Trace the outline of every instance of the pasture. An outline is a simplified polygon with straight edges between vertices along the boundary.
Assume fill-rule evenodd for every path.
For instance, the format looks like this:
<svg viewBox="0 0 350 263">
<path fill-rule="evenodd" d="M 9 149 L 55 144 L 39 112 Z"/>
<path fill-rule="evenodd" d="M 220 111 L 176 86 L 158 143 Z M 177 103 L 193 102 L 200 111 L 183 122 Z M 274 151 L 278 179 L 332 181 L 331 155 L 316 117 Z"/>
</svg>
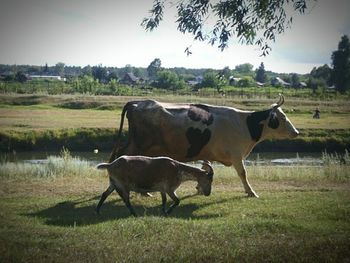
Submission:
<svg viewBox="0 0 350 263">
<path fill-rule="evenodd" d="M 134 100 L 145 99 L 142 97 L 128 97 L 76 95 L 10 95 L 0 95 L 0 116 L 1 120 L 0 125 L 1 130 L 20 130 L 18 131 L 69 128 L 115 128 L 119 127 L 119 122 L 121 109 L 127 101 Z M 286 97 L 286 101 L 282 108 L 288 115 L 297 128 L 302 129 L 350 129 L 350 102 L 347 100 L 332 100 L 328 101 L 301 99 L 301 98 Z M 261 98 L 251 98 L 253 99 L 230 97 L 226 98 L 218 97 L 194 97 L 167 95 L 162 96 L 146 97 L 166 102 L 197 103 L 206 103 L 216 105 L 228 106 L 246 110 L 260 110 L 267 109 L 271 104 L 276 102 L 278 97 L 273 99 Z M 313 110 L 318 106 L 321 111 L 321 119 L 312 119 Z"/>
<path fill-rule="evenodd" d="M 90 163 L 71 157 L 67 152 L 59 157 L 50 157 L 45 164 L 12 163 L 4 162 L 0 164 L 0 253 L 2 262 L 210 262 L 348 262 L 350 258 L 350 191 L 350 178 L 349 157 L 345 155 L 346 165 L 339 164 L 339 157 L 324 159 L 325 165 L 318 167 L 308 167 L 248 166 L 248 172 L 251 183 L 259 195 L 260 199 L 246 198 L 240 181 L 233 169 L 216 166 L 212 195 L 208 197 L 195 195 L 195 184 L 190 182 L 181 185 L 177 192 L 181 200 L 179 207 L 168 217 L 161 216 L 160 194 L 155 193 L 153 197 L 147 198 L 134 194 L 131 201 L 140 217 L 133 218 L 118 195 L 112 194 L 101 209 L 101 215 L 95 214 L 94 209 L 102 193 L 109 183 L 105 172 L 97 171 Z"/>
<path fill-rule="evenodd" d="M 94 148 L 110 151 L 110 142 L 114 141 L 116 130 L 119 126 L 121 109 L 127 101 L 141 99 L 145 97 L 70 95 L 29 95 L 5 94 L 0 96 L 0 148 L 5 151 L 20 150 L 60 150 L 64 145 L 72 150 L 90 150 Z M 350 145 L 350 102 L 344 99 L 326 100 L 313 100 L 290 97 L 286 97 L 286 101 L 282 108 L 294 124 L 301 132 L 296 147 L 289 150 L 298 151 L 323 151 L 328 144 L 330 151 L 338 150 L 342 151 Z M 167 102 L 188 102 L 230 106 L 248 110 L 260 110 L 265 109 L 278 100 L 261 97 L 251 98 L 227 97 L 197 97 L 166 95 L 159 96 L 151 96 L 151 98 Z M 321 119 L 312 119 L 312 113 L 317 106 L 321 111 Z M 289 141 L 279 143 L 285 148 L 291 147 Z M 123 129 L 127 131 L 127 123 Z"/>
<path fill-rule="evenodd" d="M 195 183 L 185 182 L 177 191 L 181 203 L 168 218 L 161 215 L 161 195 L 156 193 L 152 198 L 145 198 L 133 193 L 131 201 L 139 217 L 132 218 L 120 197 L 113 193 L 101 208 L 101 215 L 96 215 L 94 209 L 102 193 L 108 185 L 108 180 L 105 172 L 97 171 L 92 163 L 72 157 L 67 151 L 60 156 L 52 156 L 44 164 L 34 164 L 22 162 L 8 162 L 8 156 L 2 153 L 0 160 L 0 262 L 240 262 L 350 262 L 350 178 L 349 155 L 337 156 L 325 155 L 322 166 L 265 166 L 253 165 L 248 167 L 248 177 L 255 191 L 260 195 L 260 199 L 246 198 L 242 184 L 233 169 L 215 165 L 214 183 L 211 196 L 207 197 L 195 195 Z M 0 126 L 1 138 L 8 138 L 19 146 L 24 142 L 43 148 L 50 142 L 67 144 L 66 138 L 75 137 L 82 141 L 86 136 L 89 142 L 104 141 L 110 149 L 111 136 L 119 126 L 121 107 L 128 101 L 140 98 L 134 97 L 63 95 L 58 96 L 5 94 L 0 96 Z M 321 146 L 327 145 L 326 138 L 348 142 L 350 125 L 350 102 L 342 99 L 325 101 L 286 97 L 286 102 L 283 108 L 296 127 L 302 131 L 301 140 L 321 139 Z M 230 106 L 250 110 L 263 110 L 278 99 L 257 98 L 167 96 L 153 97 L 161 101 L 196 102 Z M 315 106 L 321 108 L 321 119 L 317 120 L 311 118 Z M 40 136 L 47 136 L 40 143 Z"/>
</svg>

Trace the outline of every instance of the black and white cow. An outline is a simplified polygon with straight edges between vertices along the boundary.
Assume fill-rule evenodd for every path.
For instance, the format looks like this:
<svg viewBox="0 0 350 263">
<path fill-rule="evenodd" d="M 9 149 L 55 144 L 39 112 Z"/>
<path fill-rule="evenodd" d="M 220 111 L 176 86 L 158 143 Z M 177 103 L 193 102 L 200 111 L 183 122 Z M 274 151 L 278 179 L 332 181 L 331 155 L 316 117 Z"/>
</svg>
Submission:
<svg viewBox="0 0 350 263">
<path fill-rule="evenodd" d="M 256 144 L 268 138 L 295 138 L 299 133 L 284 113 L 280 107 L 285 101 L 281 94 L 279 101 L 266 110 L 260 111 L 245 111 L 230 107 L 216 106 L 204 104 L 185 104 L 163 103 L 152 100 L 130 101 L 123 108 L 117 142 L 110 156 L 110 162 L 122 155 L 167 156 L 176 160 L 184 162 L 198 160 L 216 161 L 228 166 L 234 166 L 242 182 L 246 192 L 251 197 L 258 197 L 247 180 L 247 175 L 243 160 L 247 157 Z M 125 113 L 128 119 L 129 128 L 128 143 L 120 147 L 120 140 Z"/>
</svg>

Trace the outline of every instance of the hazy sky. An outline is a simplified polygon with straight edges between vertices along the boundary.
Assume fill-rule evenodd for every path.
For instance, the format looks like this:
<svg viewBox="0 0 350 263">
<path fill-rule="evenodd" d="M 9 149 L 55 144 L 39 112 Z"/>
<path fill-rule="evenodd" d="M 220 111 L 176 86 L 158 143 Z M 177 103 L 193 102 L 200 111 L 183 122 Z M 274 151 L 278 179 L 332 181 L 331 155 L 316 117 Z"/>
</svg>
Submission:
<svg viewBox="0 0 350 263">
<path fill-rule="evenodd" d="M 160 58 L 163 67 L 214 68 L 222 68 L 226 66 L 233 68 L 237 65 L 248 62 L 257 67 L 262 61 L 265 65 L 265 69 L 277 72 L 286 72 L 309 73 L 314 66 L 329 64 L 332 51 L 336 50 L 341 36 L 345 34 L 350 35 L 350 0 L 319 0 L 307 15 L 294 17 L 292 29 L 286 31 L 284 35 L 278 37 L 276 43 L 272 43 L 272 51 L 270 55 L 264 58 L 259 56 L 261 52 L 257 47 L 231 43 L 228 49 L 222 52 L 206 43 L 194 42 L 191 35 L 184 35 L 176 30 L 175 17 L 175 12 L 171 9 L 166 12 L 166 18 L 157 30 L 147 33 L 140 25 L 142 20 L 147 14 L 154 0 L 0 0 L 0 64 L 9 64 L 54 65 L 58 62 L 62 62 L 68 65 L 97 65 L 122 67 L 128 64 L 141 67 L 147 67 L 154 58 Z M 185 48 L 191 45 L 192 55 L 187 57 L 184 52 Z"/>
</svg>

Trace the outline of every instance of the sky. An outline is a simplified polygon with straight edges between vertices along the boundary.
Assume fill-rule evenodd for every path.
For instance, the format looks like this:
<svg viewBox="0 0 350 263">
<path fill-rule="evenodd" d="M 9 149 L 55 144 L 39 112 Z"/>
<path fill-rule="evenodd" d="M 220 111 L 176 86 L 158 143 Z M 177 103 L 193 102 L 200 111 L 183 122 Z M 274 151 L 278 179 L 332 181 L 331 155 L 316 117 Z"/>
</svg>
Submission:
<svg viewBox="0 0 350 263">
<path fill-rule="evenodd" d="M 99 65 L 117 67 L 123 67 L 129 64 L 136 67 L 146 67 L 156 58 L 160 59 L 163 67 L 212 68 L 221 69 L 227 66 L 233 69 L 237 65 L 245 63 L 252 63 L 256 69 L 263 61 L 266 70 L 282 73 L 308 73 L 315 67 L 325 64 L 331 65 L 331 54 L 337 47 L 342 35 L 350 35 L 350 0 L 319 0 L 311 5 L 306 15 L 296 15 L 293 20 L 292 28 L 286 30 L 284 34 L 278 36 L 276 42 L 271 44 L 272 52 L 266 57 L 260 57 L 261 52 L 257 46 L 250 46 L 238 44 L 232 39 L 228 49 L 221 51 L 216 47 L 204 42 L 194 41 L 192 35 L 183 34 L 177 31 L 175 21 L 175 10 L 171 8 L 166 10 L 164 20 L 155 31 L 147 32 L 140 25 L 144 17 L 148 16 L 148 11 L 152 6 L 153 0 L 0 0 L 0 64 L 54 65 L 59 62 L 72 66 Z M 192 55 L 188 56 L 183 52 L 187 46 L 191 47 Z"/>
</svg>

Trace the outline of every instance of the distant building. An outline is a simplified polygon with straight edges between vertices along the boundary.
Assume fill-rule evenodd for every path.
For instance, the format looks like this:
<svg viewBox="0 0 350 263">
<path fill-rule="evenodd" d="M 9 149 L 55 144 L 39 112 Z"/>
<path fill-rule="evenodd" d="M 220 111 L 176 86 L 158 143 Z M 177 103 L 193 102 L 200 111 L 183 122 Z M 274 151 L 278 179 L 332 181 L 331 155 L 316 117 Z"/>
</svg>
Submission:
<svg viewBox="0 0 350 263">
<path fill-rule="evenodd" d="M 140 79 L 136 77 L 133 73 L 126 73 L 124 76 L 119 82 L 123 84 L 132 85 L 138 84 L 140 81 Z"/>
<path fill-rule="evenodd" d="M 47 80 L 51 80 L 66 81 L 66 78 L 62 78 L 61 76 L 55 75 L 29 75 L 28 78 L 30 80 L 40 79 Z"/>
<path fill-rule="evenodd" d="M 279 77 L 274 77 L 276 78 L 271 79 L 271 85 L 276 86 L 290 87 L 291 85 L 291 84 L 285 81 Z"/>
<path fill-rule="evenodd" d="M 242 78 L 231 76 L 229 78 L 229 85 L 233 86 L 237 86 L 239 82 Z"/>
<path fill-rule="evenodd" d="M 298 86 L 300 87 L 298 88 L 306 88 L 307 86 L 308 85 L 304 82 L 299 82 Z"/>
<path fill-rule="evenodd" d="M 0 80 L 6 80 L 4 81 L 8 80 L 12 80 L 14 76 L 14 73 L 10 71 L 7 71 L 0 74 Z"/>
<path fill-rule="evenodd" d="M 195 86 L 201 84 L 203 80 L 203 76 L 195 76 L 194 78 L 187 81 L 186 83 L 191 86 Z"/>
<path fill-rule="evenodd" d="M 256 85 L 259 87 L 264 87 L 265 85 L 265 83 L 260 82 L 256 82 Z"/>
</svg>

